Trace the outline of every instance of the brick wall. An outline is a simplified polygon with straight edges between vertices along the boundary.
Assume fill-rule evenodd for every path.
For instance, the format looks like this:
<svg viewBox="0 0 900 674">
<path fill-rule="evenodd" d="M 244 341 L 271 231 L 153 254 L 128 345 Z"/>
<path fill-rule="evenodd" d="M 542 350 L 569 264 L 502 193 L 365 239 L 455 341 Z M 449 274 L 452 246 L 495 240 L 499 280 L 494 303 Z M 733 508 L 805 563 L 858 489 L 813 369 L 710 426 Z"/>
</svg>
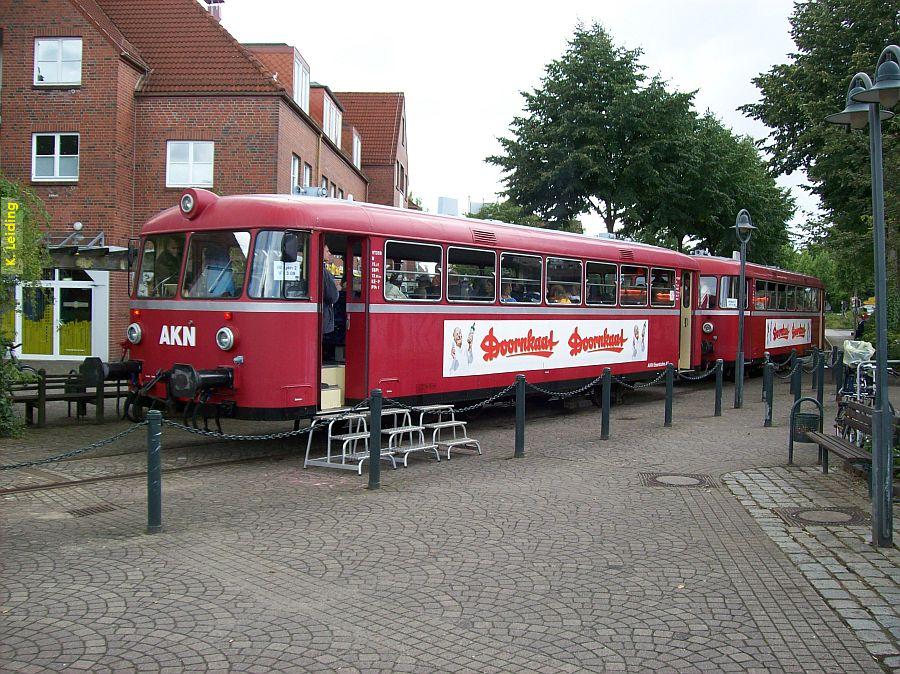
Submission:
<svg viewBox="0 0 900 674">
<path fill-rule="evenodd" d="M 315 186 L 319 183 L 318 167 L 318 145 L 319 131 L 302 118 L 282 99 L 279 103 L 279 131 L 277 191 L 281 193 L 290 193 L 291 163 L 292 154 L 299 156 L 301 160 L 299 179 L 302 184 L 302 165 L 307 162 L 312 168 L 311 184 Z"/>
<path fill-rule="evenodd" d="M 363 164 L 363 170 L 370 181 L 369 188 L 369 192 L 367 201 L 371 203 L 395 206 L 399 205 L 400 196 L 395 187 L 395 169 L 393 165 L 367 165 Z"/>
<path fill-rule="evenodd" d="M 277 145 L 280 98 L 271 96 L 200 97 L 196 96 L 140 96 L 136 98 L 137 126 L 135 178 L 136 201 L 134 211 L 135 224 L 139 228 L 142 223 L 163 209 L 176 205 L 183 188 L 166 188 L 166 149 L 168 140 L 209 140 L 215 142 L 212 190 L 221 195 L 248 193 L 269 193 L 277 190 L 276 178 L 279 149 Z"/>
<path fill-rule="evenodd" d="M 320 163 L 320 174 L 328 177 L 330 183 L 336 184 L 339 189 L 343 189 L 345 198 L 351 193 L 356 201 L 367 201 L 367 188 L 366 181 L 348 164 L 349 158 L 343 158 L 327 140 L 323 139 Z"/>
</svg>

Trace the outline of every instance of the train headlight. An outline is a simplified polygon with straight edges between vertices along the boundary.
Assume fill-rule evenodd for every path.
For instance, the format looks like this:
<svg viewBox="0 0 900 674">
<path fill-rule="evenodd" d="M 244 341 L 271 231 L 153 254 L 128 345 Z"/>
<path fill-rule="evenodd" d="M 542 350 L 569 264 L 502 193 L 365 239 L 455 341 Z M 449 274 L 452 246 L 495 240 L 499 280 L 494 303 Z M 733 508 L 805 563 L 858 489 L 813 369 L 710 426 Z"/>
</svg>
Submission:
<svg viewBox="0 0 900 674">
<path fill-rule="evenodd" d="M 142 338 L 142 329 L 139 323 L 131 323 L 126 330 L 126 337 L 128 341 L 132 344 L 137 344 L 141 342 Z"/>
<path fill-rule="evenodd" d="M 228 351 L 234 346 L 235 339 L 233 331 L 227 327 L 222 327 L 217 332 L 215 337 L 217 345 L 221 350 Z"/>
<path fill-rule="evenodd" d="M 180 207 L 184 215 L 190 214 L 194 207 L 195 201 L 193 195 L 189 193 L 182 194 L 180 201 Z"/>
<path fill-rule="evenodd" d="M 713 324 L 710 322 L 704 322 L 702 326 L 702 330 L 704 334 L 710 334 L 713 332 L 714 328 Z"/>
</svg>

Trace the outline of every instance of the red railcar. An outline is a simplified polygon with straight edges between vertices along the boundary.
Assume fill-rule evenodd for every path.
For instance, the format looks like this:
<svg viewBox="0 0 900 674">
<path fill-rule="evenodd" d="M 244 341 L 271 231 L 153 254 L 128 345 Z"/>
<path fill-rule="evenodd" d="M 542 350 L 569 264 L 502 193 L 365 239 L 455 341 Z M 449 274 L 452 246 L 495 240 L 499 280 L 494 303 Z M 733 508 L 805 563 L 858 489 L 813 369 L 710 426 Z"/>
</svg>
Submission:
<svg viewBox="0 0 900 674">
<path fill-rule="evenodd" d="M 824 335 L 823 305 L 824 291 L 822 283 L 816 278 L 747 262 L 745 272 L 746 280 L 744 342 L 745 360 L 752 363 L 761 363 L 768 351 L 774 359 L 782 359 L 794 349 L 801 355 L 816 347 L 822 347 Z M 720 358 L 731 365 L 737 357 L 738 321 L 739 261 L 727 258 L 695 256 L 699 267 L 699 293 L 695 317 L 701 328 L 701 348 L 703 365 L 710 366 Z"/>
<path fill-rule="evenodd" d="M 188 189 L 179 205 L 152 218 L 143 229 L 128 332 L 129 359 L 120 364 L 91 364 L 96 372 L 130 373 L 139 402 L 161 401 L 173 408 L 198 405 L 228 416 L 262 419 L 298 418 L 367 398 L 371 389 L 381 388 L 387 397 L 418 403 L 480 398 L 509 384 L 517 373 L 526 373 L 529 382 L 562 389 L 596 378 L 607 366 L 617 375 L 638 379 L 653 376 L 670 362 L 685 370 L 700 365 L 700 327 L 691 317 L 698 295 L 699 259 L 659 248 L 493 222 L 429 215 L 407 210 L 334 200 L 283 196 L 218 196 L 202 190 Z M 336 306 L 336 331 L 323 336 L 323 261 L 327 245 L 334 257 L 327 264 L 344 288 Z"/>
</svg>

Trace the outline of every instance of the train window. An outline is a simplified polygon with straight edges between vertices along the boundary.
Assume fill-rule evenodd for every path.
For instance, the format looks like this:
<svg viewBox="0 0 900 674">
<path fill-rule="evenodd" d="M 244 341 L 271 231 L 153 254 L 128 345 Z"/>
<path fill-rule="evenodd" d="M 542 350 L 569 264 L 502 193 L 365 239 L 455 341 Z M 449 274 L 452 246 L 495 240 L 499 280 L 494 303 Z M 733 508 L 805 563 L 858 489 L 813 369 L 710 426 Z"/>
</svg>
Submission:
<svg viewBox="0 0 900 674">
<path fill-rule="evenodd" d="M 721 280 L 720 304 L 724 308 L 738 309 L 739 277 L 735 276 L 723 276 Z M 747 281 L 745 289 L 744 308 L 748 308 L 749 296 L 749 281 Z"/>
<path fill-rule="evenodd" d="M 819 310 L 819 297 L 820 291 L 816 288 L 809 288 L 810 298 L 810 310 L 818 312 Z"/>
<path fill-rule="evenodd" d="M 674 270 L 653 268 L 651 271 L 651 306 L 663 306 L 670 307 L 675 306 L 675 274 Z"/>
<path fill-rule="evenodd" d="M 641 267 L 622 265 L 621 270 L 620 304 L 624 306 L 646 306 L 648 297 L 648 288 L 647 279 L 648 271 L 646 267 Z"/>
<path fill-rule="evenodd" d="M 196 233 L 191 236 L 189 243 L 182 292 L 185 297 L 200 298 L 231 298 L 240 296 L 242 292 L 250 240 L 250 232 L 212 232 Z"/>
<path fill-rule="evenodd" d="M 539 256 L 502 253 L 500 258 L 501 272 L 501 303 L 515 303 L 519 302 L 532 303 L 541 303 L 541 282 L 542 262 Z"/>
<path fill-rule="evenodd" d="M 717 306 L 717 300 L 718 278 L 714 276 L 700 276 L 699 299 L 699 309 L 715 309 Z"/>
<path fill-rule="evenodd" d="M 787 306 L 787 288 L 785 284 L 776 284 L 777 295 L 775 308 L 779 310 L 786 310 Z"/>
<path fill-rule="evenodd" d="M 615 305 L 617 290 L 617 270 L 614 264 L 587 262 L 586 271 L 586 304 L 591 305 Z"/>
<path fill-rule="evenodd" d="M 435 245 L 393 241 L 388 241 L 385 247 L 384 298 L 391 301 L 412 300 L 410 301 L 439 301 L 441 297 L 441 273 L 442 247 Z"/>
<path fill-rule="evenodd" d="M 578 260 L 548 257 L 546 261 L 547 268 L 546 285 L 546 301 L 550 304 L 581 304 L 582 268 L 582 263 Z"/>
<path fill-rule="evenodd" d="M 788 286 L 788 300 L 787 309 L 793 311 L 800 310 L 800 305 L 799 288 L 792 286 Z"/>
<path fill-rule="evenodd" d="M 170 298 L 175 296 L 182 262 L 185 242 L 185 234 L 149 236 L 144 242 L 141 264 L 138 280 L 137 296 L 144 298 Z"/>
<path fill-rule="evenodd" d="M 448 284 L 447 295 L 449 301 L 493 302 L 495 298 L 495 279 L 496 253 L 492 251 L 464 248 L 448 247 L 448 260 L 447 280 Z"/>
<path fill-rule="evenodd" d="M 290 232 L 293 236 L 288 238 L 290 250 L 285 250 L 284 241 L 286 232 L 279 230 L 263 230 L 257 234 L 250 277 L 248 293 L 251 298 L 272 299 L 308 299 L 308 254 L 309 234 L 305 232 Z"/>
<path fill-rule="evenodd" d="M 766 281 L 760 280 L 756 280 L 755 285 L 755 289 L 753 303 L 753 308 L 757 310 L 764 310 L 768 308 L 770 304 L 768 285 Z"/>
</svg>

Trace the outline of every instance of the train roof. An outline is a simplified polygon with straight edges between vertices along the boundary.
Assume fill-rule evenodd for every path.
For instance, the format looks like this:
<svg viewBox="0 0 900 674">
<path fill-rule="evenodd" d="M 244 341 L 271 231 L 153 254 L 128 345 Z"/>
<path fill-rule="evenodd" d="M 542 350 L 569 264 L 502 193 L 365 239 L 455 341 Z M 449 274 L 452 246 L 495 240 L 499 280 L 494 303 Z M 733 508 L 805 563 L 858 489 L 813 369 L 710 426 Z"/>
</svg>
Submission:
<svg viewBox="0 0 900 674">
<path fill-rule="evenodd" d="M 747 273 L 756 278 L 778 281 L 788 283 L 807 285 L 813 287 L 823 287 L 821 280 L 815 277 L 756 263 L 748 262 L 746 266 Z M 738 260 L 725 257 L 702 255 L 697 255 L 693 258 L 698 262 L 701 273 L 705 272 L 719 274 L 725 274 L 738 275 L 740 264 Z"/>
<path fill-rule="evenodd" d="M 142 229 L 143 234 L 202 230 L 247 229 L 261 227 L 316 228 L 327 222 L 328 229 L 346 233 L 461 245 L 488 247 L 516 251 L 589 258 L 694 269 L 699 268 L 695 257 L 647 244 L 604 239 L 584 235 L 487 220 L 431 214 L 413 210 L 326 198 L 285 195 L 244 195 L 219 197 L 203 190 L 192 190 L 206 206 L 191 220 L 176 207 L 166 209 L 149 220 Z"/>
</svg>

